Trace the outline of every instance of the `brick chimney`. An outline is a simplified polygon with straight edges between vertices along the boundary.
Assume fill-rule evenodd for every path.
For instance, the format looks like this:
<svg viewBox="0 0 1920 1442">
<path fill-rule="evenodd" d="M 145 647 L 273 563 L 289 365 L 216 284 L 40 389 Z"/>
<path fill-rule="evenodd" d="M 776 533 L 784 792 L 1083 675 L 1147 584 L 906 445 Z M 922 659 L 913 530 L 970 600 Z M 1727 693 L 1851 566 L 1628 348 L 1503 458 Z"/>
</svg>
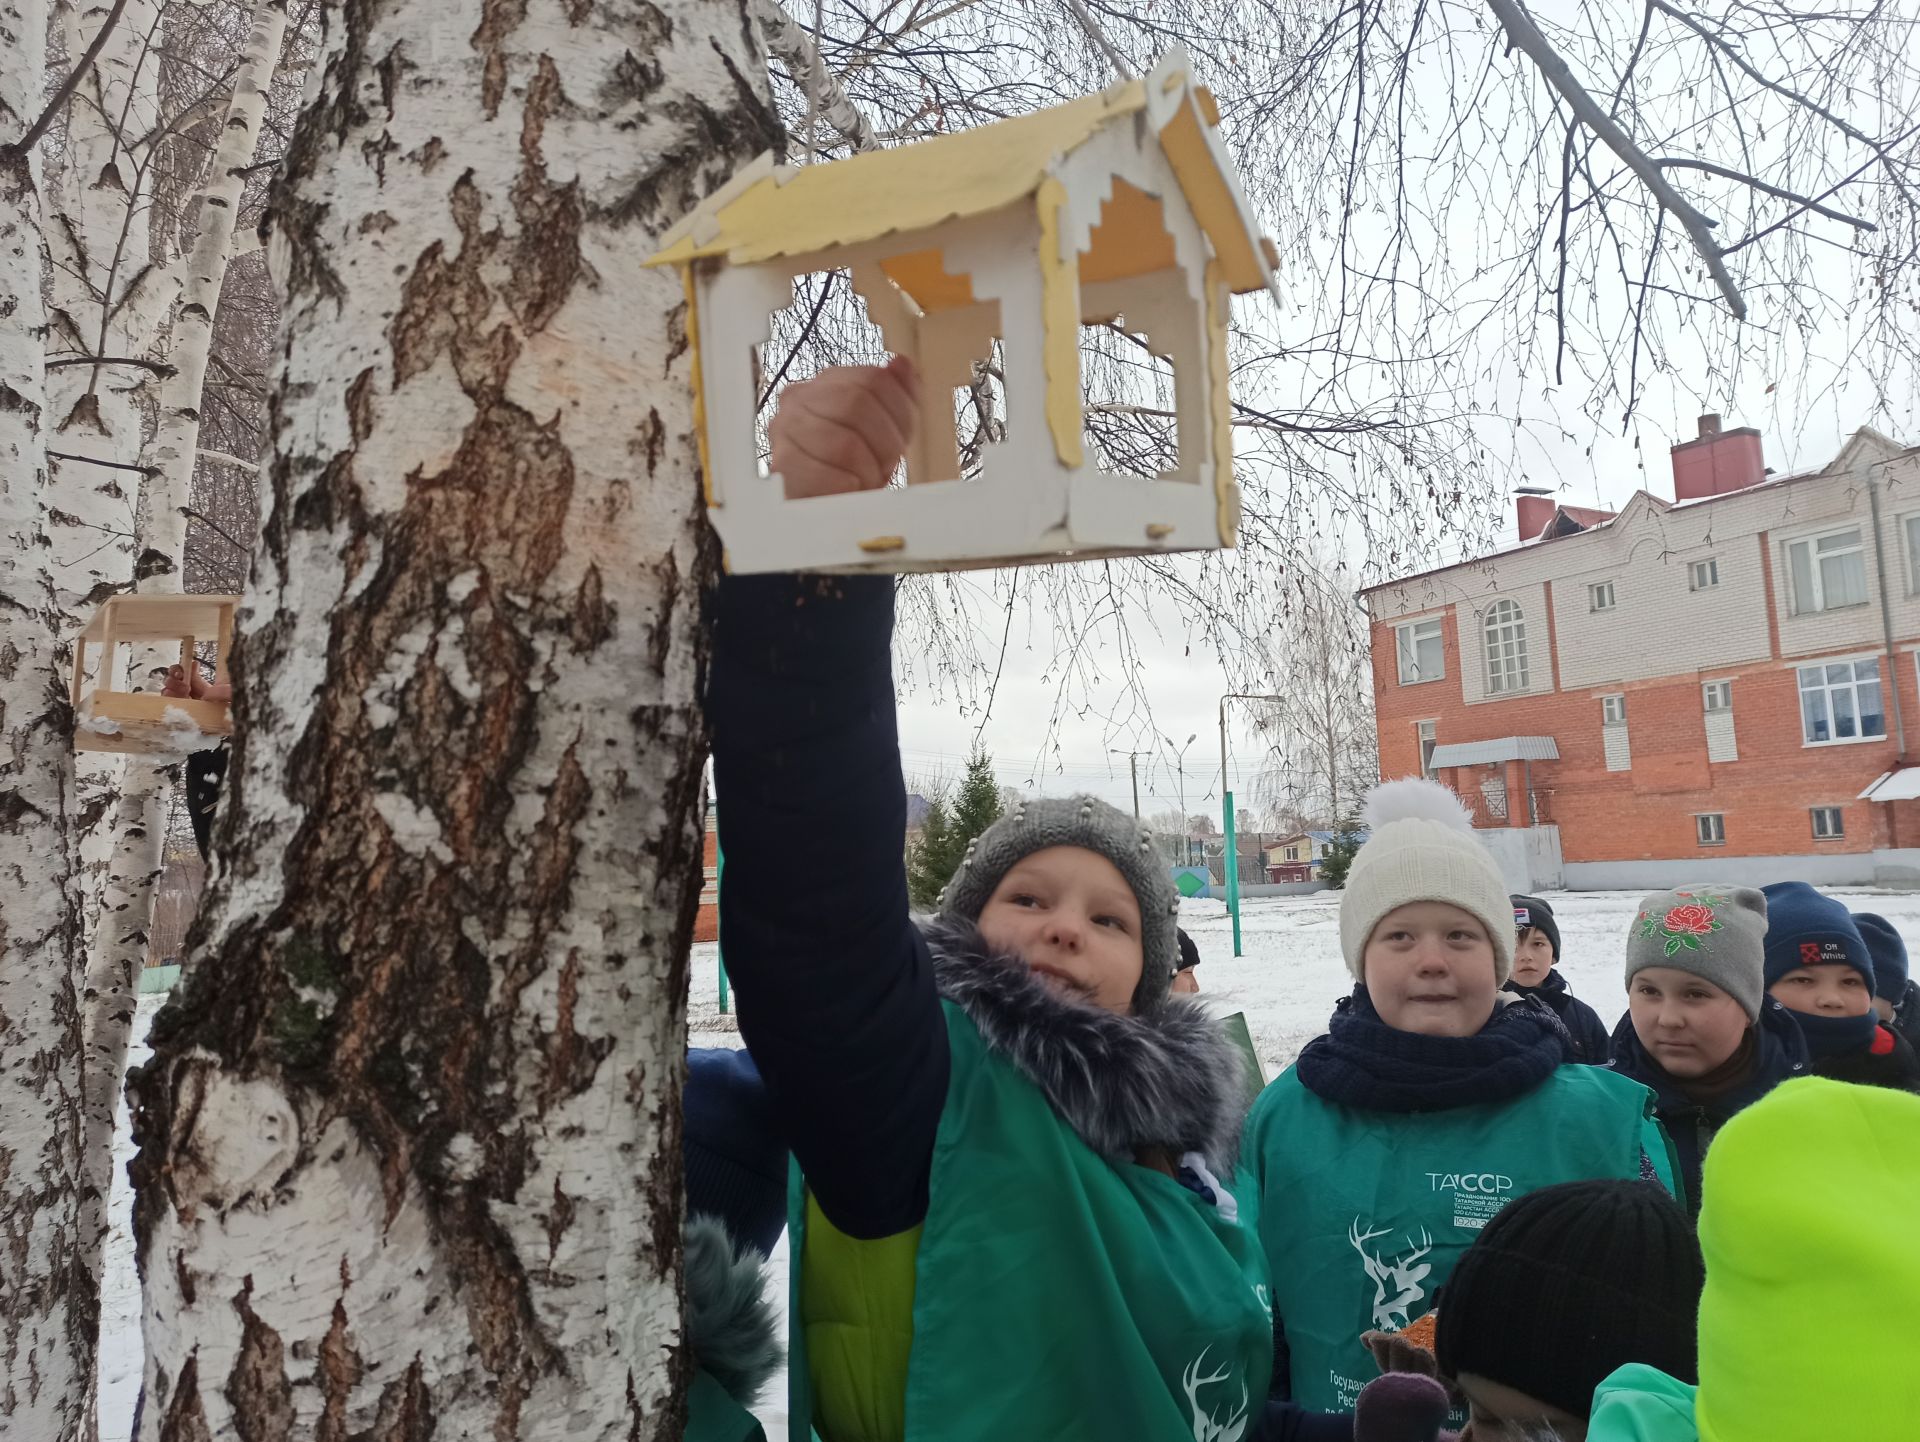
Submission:
<svg viewBox="0 0 1920 1442">
<path fill-rule="evenodd" d="M 1719 414 L 1708 414 L 1698 417 L 1698 438 L 1670 447 L 1676 501 L 1682 502 L 1739 491 L 1762 483 L 1766 477 L 1760 433 L 1750 426 L 1723 431 Z"/>
<path fill-rule="evenodd" d="M 1557 509 L 1550 491 L 1537 487 L 1523 487 L 1516 491 L 1515 499 L 1518 540 L 1524 543 L 1538 537 Z"/>
</svg>

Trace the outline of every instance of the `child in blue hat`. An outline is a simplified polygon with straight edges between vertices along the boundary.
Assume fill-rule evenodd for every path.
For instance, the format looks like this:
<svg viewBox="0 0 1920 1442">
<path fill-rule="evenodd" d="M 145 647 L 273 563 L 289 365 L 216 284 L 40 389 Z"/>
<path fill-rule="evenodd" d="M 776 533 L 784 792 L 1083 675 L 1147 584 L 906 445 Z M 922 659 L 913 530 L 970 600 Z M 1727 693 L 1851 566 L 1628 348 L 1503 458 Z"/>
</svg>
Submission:
<svg viewBox="0 0 1920 1442">
<path fill-rule="evenodd" d="M 1874 1005 L 1882 1023 L 1899 1033 L 1911 1044 L 1920 1044 L 1920 985 L 1911 980 L 1908 952 L 1902 936 L 1893 924 L 1877 914 L 1854 913 L 1854 920 L 1872 956 L 1874 973 Z"/>
<path fill-rule="evenodd" d="M 1814 1073 L 1838 1080 L 1920 1093 L 1920 1061 L 1905 1038 L 1880 1023 L 1874 1007 L 1875 976 L 1873 955 L 1853 916 L 1838 902 L 1803 882 L 1785 882 L 1762 888 L 1769 902 L 1763 973 L 1769 994 L 1793 1012 L 1807 1043 Z"/>
</svg>

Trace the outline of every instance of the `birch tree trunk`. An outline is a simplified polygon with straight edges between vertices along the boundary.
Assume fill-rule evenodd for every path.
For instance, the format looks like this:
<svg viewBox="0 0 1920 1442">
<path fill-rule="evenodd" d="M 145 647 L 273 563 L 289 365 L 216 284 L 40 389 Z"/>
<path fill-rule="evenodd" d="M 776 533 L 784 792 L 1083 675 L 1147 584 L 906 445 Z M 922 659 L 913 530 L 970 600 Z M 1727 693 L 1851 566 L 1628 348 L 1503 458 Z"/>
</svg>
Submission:
<svg viewBox="0 0 1920 1442">
<path fill-rule="evenodd" d="M 145 1439 L 678 1438 L 683 1362 L 678 1347 L 678 1092 L 683 1068 L 685 958 L 701 877 L 701 588 L 713 567 L 696 480 L 685 314 L 674 278 L 639 268 L 656 234 L 776 136 L 745 0 L 462 0 L 439 5 L 363 0 L 328 10 L 318 91 L 296 129 L 275 207 L 288 310 L 251 601 L 240 626 L 236 741 L 202 957 L 153 1034 L 154 1060 L 134 1079 L 136 1235 L 145 1287 Z"/>
<path fill-rule="evenodd" d="M 122 137 L 149 135 L 157 124 L 160 0 L 131 0 L 69 103 L 67 143 L 46 231 L 54 263 L 48 354 L 63 363 L 91 356 L 159 362 L 160 326 L 172 284 L 171 272 L 150 257 L 151 188 L 143 158 L 130 152 Z M 48 525 L 62 601 L 73 623 L 82 623 L 96 601 L 129 582 L 136 566 L 133 527 L 152 373 L 138 365 L 64 364 L 48 373 L 49 449 L 61 453 L 49 470 Z M 108 16 L 108 5 L 75 0 L 64 8 L 69 55 L 82 54 Z M 119 762 L 87 769 L 118 776 Z"/>
<path fill-rule="evenodd" d="M 57 608 L 41 509 L 45 479 L 44 302 L 39 180 L 33 155 L 0 153 L 0 1438 L 8 1442 L 63 1442 L 92 1435 L 93 1349 L 99 1310 L 92 1280 L 100 1233 L 101 1197 L 88 1193 L 80 1148 L 81 1036 L 74 984 L 77 943 L 68 827 L 73 795 L 73 767 Z M 0 0 L 0 144 L 18 138 L 37 115 L 43 98 L 46 10 L 42 0 Z"/>
<path fill-rule="evenodd" d="M 197 231 L 171 320 L 170 374 L 160 383 L 160 419 L 140 491 L 134 531 L 144 555 L 170 561 L 142 566 L 135 587 L 139 593 L 180 592 L 186 540 L 186 517 L 197 446 L 201 402 L 216 313 L 245 179 L 241 169 L 251 163 L 286 26 L 285 0 L 260 0 L 232 88 L 208 182 L 202 193 Z M 172 759 L 129 756 L 108 825 L 113 841 L 89 948 L 84 1002 L 86 1014 L 86 1143 L 89 1168 L 101 1196 L 110 1194 L 114 1116 L 135 1008 L 134 978 L 149 944 L 155 882 L 164 866 L 167 811 L 179 767 Z"/>
</svg>

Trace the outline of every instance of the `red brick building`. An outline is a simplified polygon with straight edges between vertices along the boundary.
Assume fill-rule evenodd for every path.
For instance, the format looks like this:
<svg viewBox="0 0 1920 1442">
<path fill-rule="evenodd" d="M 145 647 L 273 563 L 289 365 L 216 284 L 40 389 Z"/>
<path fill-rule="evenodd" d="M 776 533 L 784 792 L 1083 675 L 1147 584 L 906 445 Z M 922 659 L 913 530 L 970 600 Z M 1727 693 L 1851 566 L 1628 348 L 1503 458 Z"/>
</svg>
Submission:
<svg viewBox="0 0 1920 1442">
<path fill-rule="evenodd" d="M 1468 801 L 1515 883 L 1580 887 L 1652 887 L 1689 879 L 1758 884 L 1779 879 L 1920 884 L 1920 766 L 1906 769 L 1920 743 L 1920 453 L 1864 428 L 1822 469 L 1778 479 L 1765 470 L 1759 433 L 1702 417 L 1699 438 L 1673 448 L 1673 499 L 1640 492 L 1617 514 L 1558 505 L 1537 492 L 1517 498 L 1518 546 L 1367 590 L 1382 775 L 1434 774 Z"/>
<path fill-rule="evenodd" d="M 696 942 L 712 942 L 718 939 L 718 885 L 719 863 L 716 808 L 708 805 L 703 846 L 703 883 L 692 939 Z"/>
</svg>

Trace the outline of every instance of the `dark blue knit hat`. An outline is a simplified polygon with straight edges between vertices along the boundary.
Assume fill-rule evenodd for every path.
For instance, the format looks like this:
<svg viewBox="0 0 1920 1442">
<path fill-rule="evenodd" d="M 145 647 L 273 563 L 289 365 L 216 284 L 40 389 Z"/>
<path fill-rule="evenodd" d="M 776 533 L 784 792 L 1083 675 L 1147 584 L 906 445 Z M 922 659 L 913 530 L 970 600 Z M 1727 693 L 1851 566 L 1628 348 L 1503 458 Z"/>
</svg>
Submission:
<svg viewBox="0 0 1920 1442">
<path fill-rule="evenodd" d="M 1849 964 L 1862 975 L 1871 989 L 1874 981 L 1873 957 L 1852 916 L 1841 903 L 1818 892 L 1805 882 L 1775 883 L 1761 888 L 1767 899 L 1768 924 L 1764 944 L 1764 979 L 1768 988 L 1804 965 Z"/>
<path fill-rule="evenodd" d="M 707 1214 L 723 1222 L 737 1244 L 751 1245 L 764 1256 L 770 1253 L 785 1226 L 788 1173 L 786 1148 L 776 1126 L 765 1085 L 750 1055 L 738 1049 L 690 1049 L 688 1053 L 688 1076 L 683 1096 L 685 1172 L 689 1215 Z"/>
<path fill-rule="evenodd" d="M 1904 997 L 1909 978 L 1909 961 L 1906 945 L 1898 930 L 1882 916 L 1869 913 L 1854 913 L 1853 920 L 1867 946 L 1872 959 L 1874 995 L 1896 1004 Z"/>
</svg>

